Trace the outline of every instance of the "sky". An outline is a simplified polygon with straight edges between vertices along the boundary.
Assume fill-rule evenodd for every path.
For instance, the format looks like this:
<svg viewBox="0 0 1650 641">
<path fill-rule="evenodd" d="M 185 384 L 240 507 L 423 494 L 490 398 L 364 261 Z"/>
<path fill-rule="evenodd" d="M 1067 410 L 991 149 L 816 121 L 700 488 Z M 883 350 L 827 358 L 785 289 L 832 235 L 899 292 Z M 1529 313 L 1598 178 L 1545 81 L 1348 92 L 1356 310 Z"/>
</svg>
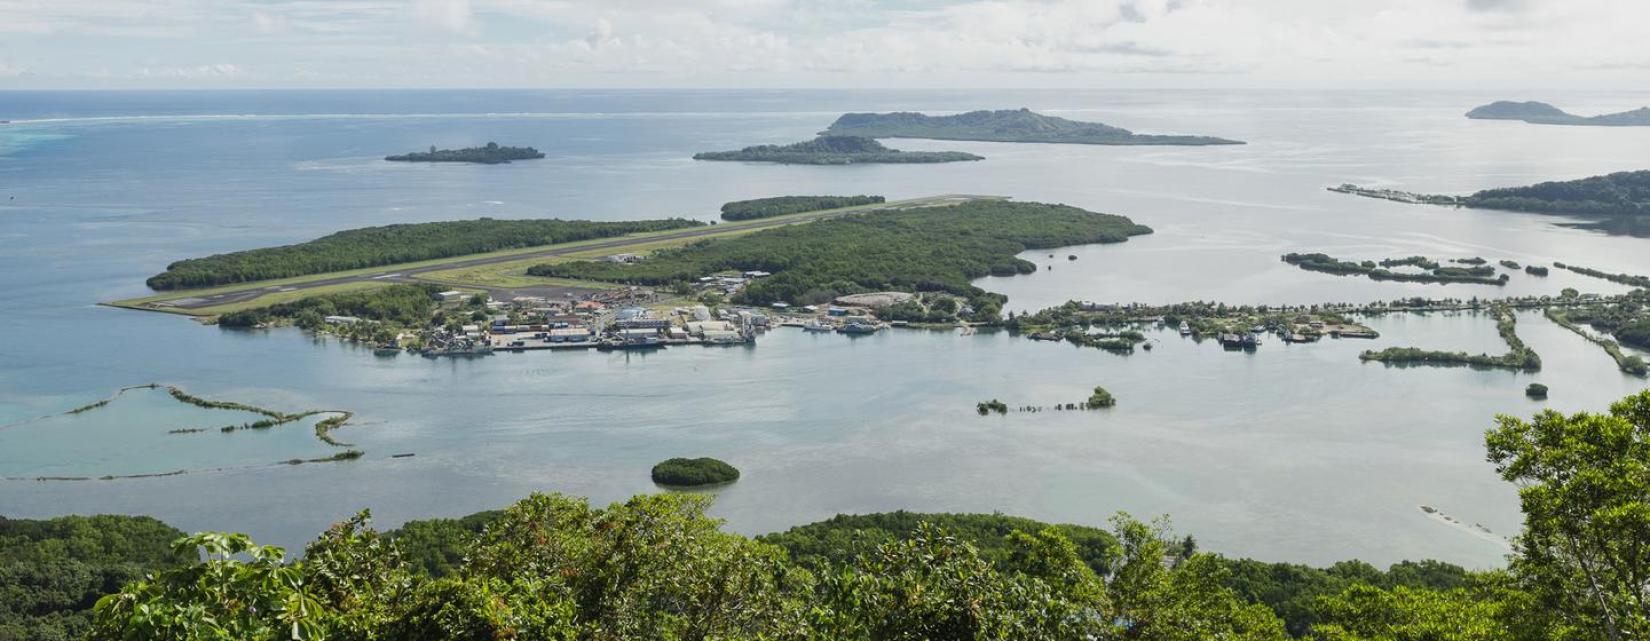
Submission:
<svg viewBox="0 0 1650 641">
<path fill-rule="evenodd" d="M 1233 88 L 1466 88 L 1637 89 L 1650 87 L 1649 0 L 362 0 L 0 0 L 0 89 L 56 88 L 457 87 L 661 87 L 758 88 L 838 87 Z"/>
</svg>

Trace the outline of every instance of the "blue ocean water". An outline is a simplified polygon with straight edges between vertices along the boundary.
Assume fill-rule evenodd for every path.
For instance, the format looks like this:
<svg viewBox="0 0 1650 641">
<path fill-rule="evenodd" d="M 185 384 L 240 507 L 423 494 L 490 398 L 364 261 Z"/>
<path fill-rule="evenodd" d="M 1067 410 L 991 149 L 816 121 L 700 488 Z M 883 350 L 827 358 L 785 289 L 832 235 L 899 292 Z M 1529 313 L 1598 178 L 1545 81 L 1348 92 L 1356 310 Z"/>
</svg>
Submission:
<svg viewBox="0 0 1650 641">
<path fill-rule="evenodd" d="M 1650 273 L 1648 241 L 1573 229 L 1548 216 L 1408 206 L 1324 192 L 1344 181 L 1447 194 L 1644 167 L 1650 130 L 1535 126 L 1462 119 L 1465 109 L 1501 97 L 1457 92 L 943 91 L 416 91 L 0 92 L 0 179 L 0 426 L 97 400 L 121 386 L 162 381 L 205 395 L 288 409 L 323 407 L 357 410 L 358 423 L 339 432 L 369 453 L 362 461 L 95 483 L 0 482 L 0 515 L 25 516 L 96 512 L 151 513 L 187 529 L 236 529 L 292 546 L 359 508 L 372 507 L 383 523 L 497 507 L 533 491 L 563 491 L 609 501 L 652 489 L 645 470 L 670 455 L 716 455 L 746 470 L 714 508 L 737 531 L 766 532 L 838 513 L 894 509 L 1006 512 L 1095 524 L 1115 510 L 1169 515 L 1212 550 L 1278 560 L 1438 558 L 1475 565 L 1498 564 L 1506 549 L 1491 539 L 1450 528 L 1417 510 L 1424 503 L 1505 534 L 1517 531 L 1516 496 L 1483 462 L 1481 435 L 1496 412 L 1534 412 L 1520 390 L 1532 379 L 1553 385 L 1552 407 L 1596 408 L 1646 384 L 1618 374 L 1602 351 L 1530 314 L 1521 322 L 1548 365 L 1541 375 L 1363 366 L 1358 350 L 1408 344 L 1495 351 L 1494 323 L 1472 315 L 1380 318 L 1381 341 L 1267 348 L 1247 357 L 1161 335 L 1159 349 L 1127 358 L 990 334 L 887 333 L 862 340 L 775 331 L 750 350 L 671 350 L 646 356 L 532 353 L 463 361 L 387 358 L 290 330 L 234 333 L 176 317 L 99 307 L 96 302 L 144 294 L 142 280 L 180 258 L 293 242 L 356 226 L 488 216 L 620 219 L 683 215 L 710 219 L 725 200 L 795 193 L 874 193 L 896 198 L 960 192 L 997 194 L 1128 215 L 1158 231 L 1125 244 L 1064 249 L 1050 271 L 980 282 L 1023 310 L 1075 299 L 1126 301 L 1328 302 L 1422 295 L 1487 296 L 1621 288 L 1566 273 L 1494 287 L 1379 283 L 1307 273 L 1277 261 L 1285 251 L 1319 251 L 1356 258 L 1418 254 L 1574 262 L 1612 271 Z M 1250 141 L 1234 148 L 1131 148 L 895 140 L 890 147 L 974 151 L 988 160 L 957 165 L 806 167 L 691 161 L 692 152 L 807 139 L 842 112 L 1022 107 L 1154 133 L 1207 134 Z M 381 162 L 385 153 L 490 142 L 538 146 L 547 159 L 501 166 L 413 166 Z M 986 398 L 1037 404 L 1079 400 L 1100 383 L 1121 398 L 1114 412 L 976 417 L 972 404 Z M 1650 101 L 1650 93 L 1552 96 L 1575 111 L 1615 111 Z M 88 462 L 128 447 L 108 437 L 107 448 L 66 462 L 0 457 L 0 477 Z M 176 422 L 154 407 L 109 408 L 146 430 Z M 27 437 L 31 452 L 63 451 L 34 432 L 0 427 L 0 447 Z M 236 441 L 236 460 L 260 456 Z"/>
</svg>

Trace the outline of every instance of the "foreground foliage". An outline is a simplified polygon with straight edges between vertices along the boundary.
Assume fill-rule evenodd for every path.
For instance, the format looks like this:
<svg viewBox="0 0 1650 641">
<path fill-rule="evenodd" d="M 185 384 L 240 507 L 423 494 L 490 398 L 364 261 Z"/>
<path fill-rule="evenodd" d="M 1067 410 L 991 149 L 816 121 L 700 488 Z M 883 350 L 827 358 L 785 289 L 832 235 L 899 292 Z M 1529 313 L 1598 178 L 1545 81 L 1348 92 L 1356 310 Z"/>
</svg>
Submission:
<svg viewBox="0 0 1650 641">
<path fill-rule="evenodd" d="M 980 200 L 951 206 L 868 213 L 761 231 L 742 236 L 704 241 L 676 249 L 663 250 L 636 264 L 580 261 L 536 265 L 527 271 L 532 275 L 569 277 L 645 285 L 681 285 L 715 272 L 761 270 L 774 275 L 751 282 L 733 302 L 761 305 L 784 301 L 794 304 L 824 303 L 844 294 L 883 291 L 943 291 L 968 298 L 976 318 L 996 320 L 1002 301 L 969 283 L 973 279 L 989 275 L 1011 275 L 1035 272 L 1037 266 L 1016 256 L 1024 250 L 1082 244 L 1120 242 L 1152 230 L 1120 216 L 1097 213 L 1063 205 Z"/>
<path fill-rule="evenodd" d="M 483 218 L 475 220 L 400 224 L 343 231 L 298 244 L 241 251 L 173 262 L 164 272 L 151 277 L 145 282 L 154 291 L 212 286 L 307 275 L 497 251 L 696 226 L 704 223 L 685 219 L 602 222 L 551 219 L 535 220 L 503 220 Z"/>
<path fill-rule="evenodd" d="M 504 511 L 467 544 L 463 564 L 448 576 L 433 578 L 406 562 L 395 542 L 367 529 L 365 515 L 332 528 L 308 547 L 303 560 L 286 564 L 280 549 L 255 545 L 243 535 L 201 534 L 177 541 L 179 552 L 201 549 L 206 562 L 156 574 L 98 602 L 92 639 L 778 639 L 919 640 L 1125 638 L 1152 639 L 1282 639 L 1283 627 L 1265 607 L 1246 604 L 1222 585 L 1226 569 L 1209 555 L 1174 556 L 1162 529 L 1121 517 L 1115 520 L 1116 552 L 1108 573 L 1097 574 L 1060 530 L 1010 531 L 998 562 L 987 561 L 976 547 L 930 523 L 840 564 L 826 562 L 804 569 L 777 546 L 726 533 L 702 513 L 709 499 L 690 495 L 643 496 L 601 510 L 562 495 L 535 495 Z"/>
</svg>

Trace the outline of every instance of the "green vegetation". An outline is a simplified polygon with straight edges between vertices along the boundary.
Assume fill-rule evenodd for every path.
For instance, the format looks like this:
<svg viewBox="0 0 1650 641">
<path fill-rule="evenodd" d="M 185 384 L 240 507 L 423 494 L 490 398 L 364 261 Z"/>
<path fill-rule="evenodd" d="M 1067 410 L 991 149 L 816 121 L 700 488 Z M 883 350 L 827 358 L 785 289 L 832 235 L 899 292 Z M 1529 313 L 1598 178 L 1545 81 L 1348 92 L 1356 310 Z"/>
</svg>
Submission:
<svg viewBox="0 0 1650 641">
<path fill-rule="evenodd" d="M 704 457 L 700 458 L 672 458 L 657 464 L 651 469 L 651 477 L 653 482 L 661 485 L 687 487 L 714 485 L 733 482 L 740 477 L 740 472 L 731 465 L 718 459 Z"/>
<path fill-rule="evenodd" d="M 290 322 L 306 329 L 314 330 L 323 327 L 327 316 L 349 316 L 367 321 L 366 327 L 356 328 L 373 335 L 388 333 L 394 335 L 385 325 L 408 327 L 421 327 L 429 321 L 439 304 L 436 295 L 444 287 L 424 284 L 394 284 L 380 288 L 308 297 L 296 301 L 224 314 L 217 319 L 221 327 L 243 328 Z"/>
<path fill-rule="evenodd" d="M 429 519 L 409 521 L 397 529 L 386 532 L 385 536 L 397 546 L 403 559 L 416 571 L 432 577 L 443 577 L 456 573 L 463 565 L 465 553 L 488 526 L 502 518 L 505 513 L 500 510 L 489 510 L 454 519 Z"/>
<path fill-rule="evenodd" d="M 785 196 L 735 201 L 724 204 L 720 210 L 722 220 L 735 221 L 758 219 L 806 212 L 885 203 L 886 199 L 881 196 L 861 196 Z"/>
<path fill-rule="evenodd" d="M 1433 260 L 1418 256 L 1399 259 L 1387 259 L 1379 262 L 1373 261 L 1354 262 L 1337 259 L 1322 253 L 1290 253 L 1282 256 L 1283 261 L 1306 270 L 1341 275 L 1363 275 L 1373 280 L 1433 283 L 1466 283 L 1496 285 L 1504 285 L 1510 277 L 1504 274 L 1497 276 L 1494 267 L 1484 265 L 1484 259 L 1458 259 L 1452 262 L 1473 265 L 1469 267 L 1445 267 Z M 1401 265 L 1411 265 L 1431 270 L 1426 273 L 1397 272 L 1385 268 Z"/>
<path fill-rule="evenodd" d="M 1433 561 L 1405 561 L 1392 565 L 1385 571 L 1360 561 L 1342 561 L 1321 569 L 1298 564 L 1265 562 L 1248 559 L 1222 559 L 1231 575 L 1225 584 L 1246 601 L 1265 605 L 1282 619 L 1288 632 L 1297 637 L 1322 636 L 1322 628 L 1329 620 L 1348 621 L 1338 611 L 1342 595 L 1351 590 L 1419 590 L 1428 594 L 1455 590 L 1483 579 L 1484 575 L 1473 575 L 1456 565 Z M 1431 637 L 1398 637 L 1403 639 Z"/>
<path fill-rule="evenodd" d="M 988 401 L 977 403 L 976 410 L 979 415 L 984 416 L 994 412 L 998 414 L 1003 415 L 1007 413 L 1009 408 L 1007 404 L 997 399 L 993 399 Z"/>
<path fill-rule="evenodd" d="M 384 160 L 391 161 L 416 162 L 460 162 L 486 164 L 507 164 L 514 160 L 543 159 L 546 155 L 532 147 L 516 147 L 500 146 L 494 142 L 489 142 L 485 146 L 453 150 L 439 150 L 432 145 L 428 152 L 412 152 L 407 154 L 387 156 Z"/>
<path fill-rule="evenodd" d="M 1097 409 L 1114 407 L 1116 404 L 1116 399 L 1111 393 L 1102 387 L 1096 386 L 1091 395 L 1084 403 L 1085 409 Z"/>
<path fill-rule="evenodd" d="M 84 638 L 90 627 L 92 606 L 101 596 L 112 593 L 152 572 L 182 567 L 198 560 L 191 550 L 174 550 L 170 543 L 185 534 L 150 517 L 103 515 L 99 516 L 67 516 L 43 520 L 9 519 L 0 516 L 0 639 L 7 641 L 65 641 Z"/>
<path fill-rule="evenodd" d="M 1524 267 L 1525 272 L 1530 275 L 1540 277 L 1544 277 L 1549 275 L 1549 269 L 1544 266 L 1529 265 Z"/>
<path fill-rule="evenodd" d="M 1525 521 L 1524 533 L 1516 538 L 1510 570 L 1513 587 L 1529 599 L 1518 614 L 1544 613 L 1556 620 L 1555 628 L 1579 639 L 1650 639 L 1650 609 L 1642 597 L 1650 587 L 1643 554 L 1650 549 L 1650 510 L 1645 510 L 1645 497 L 1650 495 L 1650 476 L 1643 472 L 1650 464 L 1650 392 L 1641 392 L 1613 404 L 1608 413 L 1565 415 L 1548 409 L 1526 421 L 1512 416 L 1499 416 L 1496 427 L 1487 434 L 1488 457 L 1504 480 L 1517 485 Z"/>
<path fill-rule="evenodd" d="M 1602 305 L 1597 307 L 1584 307 L 1565 310 L 1549 307 L 1544 310 L 1545 316 L 1555 323 L 1600 346 L 1615 361 L 1622 372 L 1639 376 L 1650 376 L 1650 367 L 1640 356 L 1624 354 L 1618 342 L 1596 336 L 1579 326 L 1577 320 L 1590 323 L 1596 328 L 1614 328 L 1618 337 L 1625 335 L 1624 342 L 1628 339 L 1639 340 L 1650 340 L 1650 317 L 1631 321 L 1633 312 L 1625 311 L 1626 305 Z"/>
<path fill-rule="evenodd" d="M 1554 266 L 1580 274 L 1642 289 L 1650 289 L 1650 277 L 1621 273 L 1613 274 L 1595 269 L 1558 262 L 1554 262 Z"/>
<path fill-rule="evenodd" d="M 1413 266 L 1428 270 L 1438 269 L 1441 265 L 1436 261 L 1426 257 L 1417 255 L 1405 258 L 1380 260 L 1378 264 L 1382 267 L 1409 266 Z M 1319 254 L 1309 255 L 1315 257 L 1325 255 Z"/>
<path fill-rule="evenodd" d="M 211 286 L 325 273 L 504 250 L 620 236 L 627 234 L 694 227 L 705 223 L 683 219 L 604 222 L 557 220 L 503 220 L 483 218 L 478 220 L 400 224 L 343 231 L 304 243 L 229 253 L 174 262 L 164 272 L 147 279 L 147 286 L 157 291 Z"/>
<path fill-rule="evenodd" d="M 974 547 L 981 558 L 1002 570 L 1011 569 L 1016 548 L 1014 534 L 1053 530 L 1071 542 L 1077 559 L 1097 573 L 1105 576 L 1117 561 L 1119 552 L 1116 538 L 1104 528 L 1066 524 L 1049 524 L 1025 518 L 996 514 L 920 513 L 897 511 L 864 515 L 838 515 L 829 519 L 758 537 L 759 541 L 784 548 L 796 563 L 815 572 L 850 563 L 857 557 L 872 554 L 879 548 L 911 537 L 925 526 L 937 528 Z"/>
<path fill-rule="evenodd" d="M 1521 102 L 1497 101 L 1471 109 L 1465 116 L 1474 119 L 1518 120 L 1533 124 L 1610 126 L 1650 126 L 1650 108 L 1641 108 L 1636 110 L 1588 117 L 1571 114 L 1547 103 L 1534 101 Z"/>
<path fill-rule="evenodd" d="M 399 552 L 399 540 L 366 529 L 366 514 L 333 527 L 308 546 L 301 561 L 286 563 L 283 550 L 256 545 L 244 535 L 200 534 L 179 541 L 178 550 L 203 550 L 208 560 L 190 568 L 162 572 L 98 602 L 91 639 L 363 639 L 437 641 L 467 639 L 753 639 L 835 641 L 1021 639 L 1181 639 L 1189 629 L 1218 638 L 1259 641 L 1284 639 L 1282 624 L 1263 606 L 1246 604 L 1222 583 L 1228 577 L 1220 560 L 1208 555 L 1180 556 L 1186 548 L 1162 528 L 1119 516 L 1111 535 L 1086 530 L 1082 548 L 1058 526 L 1027 531 L 1035 522 L 969 516 L 953 521 L 974 531 L 1008 528 L 985 551 L 928 521 L 841 561 L 819 555 L 794 562 L 782 547 L 720 531 L 718 522 L 703 515 L 708 497 L 668 494 L 640 497 L 602 509 L 562 496 L 535 495 L 511 507 L 463 543 L 458 568 L 439 578 L 429 576 Z M 1106 540 L 1107 573 L 1097 573 L 1081 554 Z M 808 533 L 792 531 L 778 540 L 806 546 Z"/>
<path fill-rule="evenodd" d="M 1484 354 L 1471 355 L 1464 352 L 1433 351 L 1416 348 L 1390 347 L 1380 351 L 1366 351 L 1360 354 L 1360 360 L 1382 362 L 1390 365 L 1409 364 L 1445 366 L 1466 366 L 1484 368 L 1501 368 L 1522 371 L 1539 371 L 1541 367 L 1541 358 L 1516 335 L 1516 316 L 1512 308 L 1506 305 L 1494 305 L 1491 312 L 1496 315 L 1498 333 L 1510 348 L 1506 354 L 1495 356 Z"/>
<path fill-rule="evenodd" d="M 987 275 L 1014 275 L 1034 272 L 1037 266 L 1016 256 L 1024 250 L 1093 243 L 1120 242 L 1151 230 L 1120 216 L 1091 212 L 1069 206 L 1001 201 L 974 201 L 952 206 L 868 213 L 759 231 L 743 236 L 700 242 L 677 249 L 663 250 L 636 264 L 584 261 L 537 265 L 528 270 L 531 275 L 575 278 L 643 285 L 670 286 L 718 272 L 760 270 L 774 275 L 751 282 L 732 302 L 755 305 L 824 303 L 846 294 L 886 291 L 946 292 L 967 298 L 977 320 L 997 320 L 1003 299 L 971 285 L 970 280 Z"/>
<path fill-rule="evenodd" d="M 1530 383 L 1526 388 L 1525 392 L 1526 396 L 1536 399 L 1543 399 L 1547 398 L 1549 389 L 1546 385 L 1539 383 Z"/>
<path fill-rule="evenodd" d="M 873 138 L 917 138 L 1006 142 L 1096 144 L 1103 145 L 1206 145 L 1243 144 L 1238 141 L 1202 136 L 1136 134 L 1128 130 L 1099 123 L 1074 121 L 1035 113 L 1023 108 L 1018 110 L 977 111 L 945 116 L 930 116 L 915 112 L 878 113 L 849 113 L 840 117 L 827 129 L 826 134 L 861 136 Z"/>
<path fill-rule="evenodd" d="M 936 163 L 984 160 L 981 156 L 963 152 L 951 152 L 903 151 L 886 147 L 873 138 L 856 136 L 821 136 L 813 140 L 784 145 L 762 145 L 746 147 L 736 151 L 702 152 L 694 155 L 695 160 L 772 162 L 783 164 L 837 165 L 869 163 Z"/>
<path fill-rule="evenodd" d="M 1601 217 L 1601 222 L 1582 226 L 1609 232 L 1636 235 L 1650 235 L 1650 170 L 1639 170 L 1566 181 L 1545 182 L 1530 186 L 1483 190 L 1462 199 L 1462 204 L 1476 208 Z"/>
</svg>

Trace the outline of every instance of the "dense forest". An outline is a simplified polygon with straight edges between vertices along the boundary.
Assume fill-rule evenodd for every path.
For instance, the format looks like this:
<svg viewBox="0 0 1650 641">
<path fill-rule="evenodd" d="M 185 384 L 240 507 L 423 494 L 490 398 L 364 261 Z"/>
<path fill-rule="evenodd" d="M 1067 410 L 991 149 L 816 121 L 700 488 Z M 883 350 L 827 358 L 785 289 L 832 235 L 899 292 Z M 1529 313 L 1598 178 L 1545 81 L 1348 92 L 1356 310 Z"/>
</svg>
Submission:
<svg viewBox="0 0 1650 641">
<path fill-rule="evenodd" d="M 661 485 L 687 487 L 714 485 L 733 482 L 740 477 L 740 472 L 730 464 L 714 458 L 703 457 L 699 458 L 672 458 L 656 464 L 651 470 L 650 475 L 653 482 Z"/>
<path fill-rule="evenodd" d="M 1092 212 L 1069 206 L 1005 201 L 972 201 L 961 205 L 868 213 L 760 231 L 747 235 L 701 242 L 657 253 L 635 264 L 583 261 L 536 265 L 527 271 L 532 275 L 568 277 L 645 285 L 683 284 L 716 272 L 758 270 L 774 274 L 750 283 L 734 300 L 739 303 L 765 305 L 780 301 L 796 304 L 824 303 L 844 294 L 880 291 L 944 291 L 968 298 L 977 318 L 996 319 L 1002 301 L 969 284 L 973 279 L 989 275 L 1010 275 L 1034 272 L 1036 265 L 1015 256 L 1024 250 L 1093 243 L 1121 242 L 1152 230 L 1120 216 Z"/>
<path fill-rule="evenodd" d="M 320 326 L 326 316 L 349 316 L 404 327 L 422 327 L 429 321 L 438 303 L 436 295 L 444 287 L 427 284 L 395 284 L 366 290 L 311 296 L 298 300 L 264 307 L 226 313 L 218 318 L 218 324 L 223 327 L 243 328 L 283 322 L 290 322 L 306 329 L 313 329 Z"/>
<path fill-rule="evenodd" d="M 724 204 L 721 208 L 721 219 L 729 221 L 736 221 L 765 218 L 791 214 L 883 203 L 886 199 L 881 196 L 784 196 L 735 201 Z"/>
<path fill-rule="evenodd" d="M 863 136 L 873 138 L 915 138 L 1009 142 L 1096 144 L 1105 145 L 1202 145 L 1243 144 L 1239 141 L 1203 136 L 1137 134 L 1125 129 L 1099 123 L 1075 121 L 1036 113 L 1023 108 L 1018 110 L 974 111 L 955 115 L 935 116 L 912 112 L 879 113 L 848 113 L 838 118 L 824 133 L 828 135 Z"/>
<path fill-rule="evenodd" d="M 1482 190 L 1461 200 L 1468 207 L 1552 214 L 1568 214 L 1600 217 L 1606 220 L 1596 225 L 1589 225 L 1608 232 L 1650 236 L 1650 170 L 1615 173 L 1568 181 L 1545 182 L 1530 186 Z"/>
<path fill-rule="evenodd" d="M 460 162 L 484 164 L 507 164 L 514 160 L 543 159 L 546 155 L 532 147 L 517 147 L 501 146 L 494 142 L 489 142 L 485 146 L 452 150 L 439 150 L 432 145 L 428 152 L 412 152 L 400 155 L 385 156 L 386 161 L 413 162 Z"/>
<path fill-rule="evenodd" d="M 813 140 L 784 145 L 762 145 L 746 147 L 736 151 L 702 152 L 694 155 L 695 160 L 772 162 L 783 164 L 838 165 L 869 163 L 936 163 L 984 160 L 981 156 L 963 152 L 946 151 L 940 152 L 918 151 L 905 151 L 888 148 L 872 138 L 855 136 L 821 136 Z"/>
<path fill-rule="evenodd" d="M 684 219 L 602 222 L 551 219 L 531 220 L 504 220 L 485 218 L 475 220 L 402 224 L 346 230 L 303 243 L 228 253 L 174 262 L 164 272 L 147 279 L 147 285 L 154 290 L 193 288 L 307 275 L 536 246 L 618 236 L 631 233 L 684 228 L 705 223 Z"/>
<path fill-rule="evenodd" d="M 155 571 L 185 566 L 199 560 L 192 549 L 176 549 L 171 544 L 185 534 L 151 517 L 105 516 L 68 516 L 45 520 L 0 519 L 0 641 L 65 641 L 84 638 L 90 627 L 90 611 L 96 600 Z"/>
<path fill-rule="evenodd" d="M 412 523 L 384 535 L 370 529 L 366 513 L 328 529 L 295 561 L 242 535 L 206 533 L 179 539 L 169 554 L 157 542 L 176 533 L 148 520 L 0 522 L 0 558 L 7 572 L 37 573 L 34 584 L 67 588 L 48 600 L 43 589 L 5 590 L 0 628 L 22 639 L 80 638 L 32 625 L 35 620 L 85 621 L 83 565 L 146 563 L 154 574 L 96 602 L 89 639 L 356 639 L 440 641 L 482 639 L 746 639 L 815 641 L 1089 639 L 1110 641 L 1283 640 L 1291 635 L 1323 641 L 1595 641 L 1641 639 L 1650 634 L 1643 555 L 1650 546 L 1650 475 L 1650 395 L 1649 391 L 1628 397 L 1604 412 L 1566 415 L 1547 409 L 1528 420 L 1502 415 L 1485 435 L 1487 458 L 1501 478 L 1517 486 L 1525 522 L 1507 569 L 1471 572 L 1438 562 L 1402 562 L 1384 571 L 1354 560 L 1323 568 L 1226 558 L 1201 551 L 1193 538 L 1176 536 L 1164 521 L 1142 522 L 1119 513 L 1109 529 L 1044 523 L 999 515 L 884 514 L 840 517 L 753 539 L 730 533 L 704 514 L 710 498 L 696 493 L 643 496 L 602 508 L 561 495 L 534 495 L 500 512 Z"/>
</svg>

